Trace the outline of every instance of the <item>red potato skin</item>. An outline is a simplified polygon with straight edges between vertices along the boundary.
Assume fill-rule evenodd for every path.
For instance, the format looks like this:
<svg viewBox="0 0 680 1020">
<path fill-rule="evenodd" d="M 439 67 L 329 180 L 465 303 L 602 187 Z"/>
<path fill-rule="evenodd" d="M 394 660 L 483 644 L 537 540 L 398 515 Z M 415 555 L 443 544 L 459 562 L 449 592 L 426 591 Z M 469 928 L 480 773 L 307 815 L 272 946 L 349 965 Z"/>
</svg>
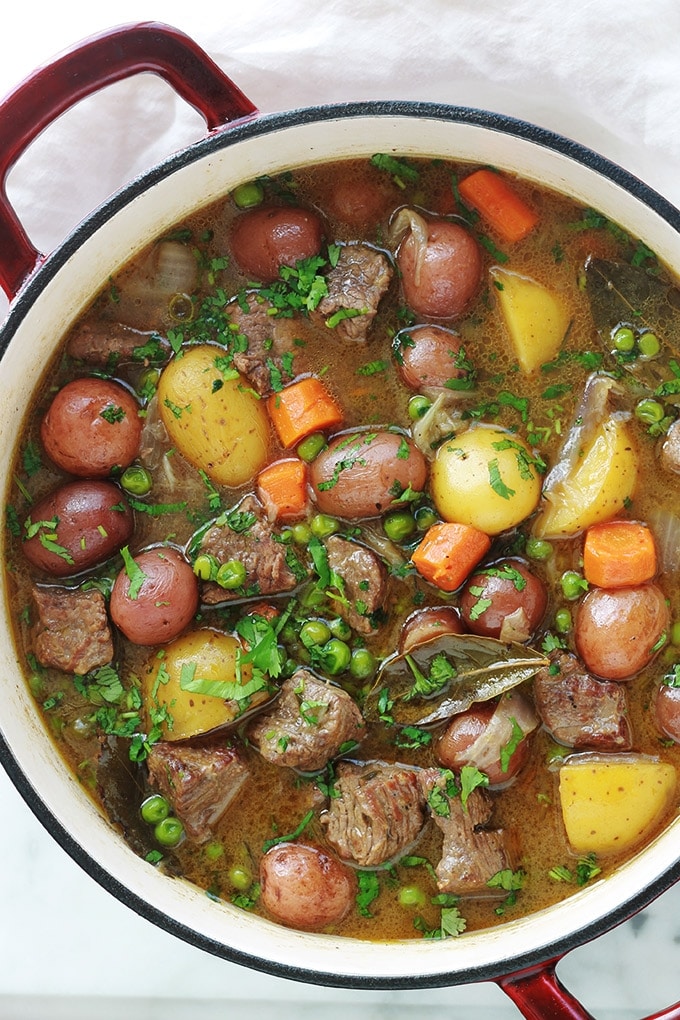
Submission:
<svg viewBox="0 0 680 1020">
<path fill-rule="evenodd" d="M 119 573 L 113 587 L 110 602 L 110 612 L 113 622 L 132 643 L 140 645 L 164 644 L 174 639 L 186 628 L 196 613 L 199 603 L 198 583 L 191 567 L 179 552 L 171 548 L 157 547 L 143 552 L 134 557 L 135 564 L 146 575 L 135 598 L 130 597 L 131 582 L 125 568 Z"/>
<path fill-rule="evenodd" d="M 243 213 L 234 221 L 231 232 L 230 243 L 234 258 L 243 272 L 261 282 L 272 282 L 278 278 L 280 265 L 295 266 L 296 262 L 319 254 L 323 239 L 323 225 L 320 216 L 311 210 L 278 206 L 261 206 Z"/>
<path fill-rule="evenodd" d="M 360 432 L 337 436 L 315 459 L 310 466 L 309 480 L 318 509 L 323 513 L 350 519 L 360 519 L 378 516 L 394 504 L 396 487 L 401 491 L 409 486 L 415 491 L 423 490 L 427 476 L 427 464 L 424 457 L 412 441 L 400 433 L 377 430 L 373 432 Z"/>
<path fill-rule="evenodd" d="M 416 391 L 428 388 L 444 388 L 449 380 L 461 378 L 467 374 L 465 369 L 454 367 L 462 345 L 460 337 L 455 332 L 436 325 L 427 325 L 400 332 L 395 339 L 396 360 L 399 373 L 405 385 Z"/>
<path fill-rule="evenodd" d="M 475 704 L 468 710 L 453 717 L 437 742 L 435 752 L 439 761 L 444 767 L 457 770 L 470 763 L 467 751 L 485 731 L 496 709 L 495 702 Z M 492 766 L 486 765 L 483 772 L 489 777 L 489 786 L 498 786 L 506 784 L 515 777 L 527 761 L 530 747 L 529 741 L 526 736 L 518 745 L 509 760 L 507 771 L 502 770 L 500 758 Z"/>
<path fill-rule="evenodd" d="M 414 612 L 406 619 L 402 628 L 399 644 L 399 652 L 404 655 L 413 649 L 434 639 L 449 634 L 461 634 L 465 632 L 465 628 L 455 608 L 444 606 L 432 606 Z"/>
<path fill-rule="evenodd" d="M 466 583 L 460 598 L 461 615 L 467 629 L 480 636 L 499 638 L 505 618 L 521 608 L 525 610 L 528 626 L 533 634 L 543 619 L 547 605 L 547 590 L 542 581 L 523 563 L 517 560 L 507 560 L 493 564 L 490 569 L 501 568 L 506 562 L 523 577 L 527 585 L 520 591 L 512 579 L 479 572 L 472 575 Z M 480 605 L 480 599 L 490 600 L 491 604 L 478 614 L 474 611 Z M 481 588 L 482 594 L 476 594 Z"/>
<path fill-rule="evenodd" d="M 481 283 L 483 268 L 482 255 L 477 241 L 461 224 L 445 220 L 430 220 L 428 224 L 428 239 L 424 258 L 418 272 L 416 243 L 413 234 L 409 233 L 399 247 L 397 258 L 406 303 L 417 314 L 432 318 L 453 319 L 462 315 L 478 291 Z"/>
<path fill-rule="evenodd" d="M 385 218 L 394 207 L 399 197 L 395 188 L 380 171 L 367 167 L 362 173 L 339 177 L 332 182 L 330 193 L 325 199 L 325 208 L 330 215 L 354 228 L 360 228 L 381 219 Z"/>
<path fill-rule="evenodd" d="M 662 734 L 675 742 L 680 744 L 680 688 L 663 684 L 658 689 L 654 702 L 654 717 L 657 728 Z"/>
<path fill-rule="evenodd" d="M 355 873 L 338 860 L 317 847 L 293 843 L 283 843 L 274 847 L 265 854 L 260 863 L 261 902 L 269 914 L 284 925 L 302 930 L 319 930 L 343 920 L 353 906 L 357 888 Z"/>
<path fill-rule="evenodd" d="M 56 543 L 65 551 L 69 558 L 47 549 L 40 540 L 41 530 L 33 537 L 24 541 L 23 550 L 26 557 L 33 566 L 55 577 L 65 577 L 75 575 L 105 562 L 127 543 L 132 534 L 134 523 L 133 513 L 120 489 L 110 481 L 79 480 L 65 484 L 48 495 L 31 509 L 30 520 L 34 523 L 56 520 Z"/>
<path fill-rule="evenodd" d="M 41 424 L 41 438 L 46 452 L 53 462 L 67 472 L 80 477 L 103 478 L 111 474 L 114 468 L 124 469 L 130 465 L 137 455 L 141 441 L 142 422 L 139 416 L 139 406 L 127 389 L 115 382 L 94 377 L 83 377 L 69 382 L 56 394 Z M 122 412 L 119 420 L 110 421 L 101 415 L 109 409 Z"/>
<path fill-rule="evenodd" d="M 654 647 L 670 625 L 670 613 L 664 594 L 656 584 L 648 583 L 637 587 L 625 589 L 594 589 L 587 594 L 579 606 L 575 621 L 575 637 L 576 649 L 589 670 L 599 676 L 611 680 L 626 680 L 636 675 L 655 657 Z"/>
</svg>

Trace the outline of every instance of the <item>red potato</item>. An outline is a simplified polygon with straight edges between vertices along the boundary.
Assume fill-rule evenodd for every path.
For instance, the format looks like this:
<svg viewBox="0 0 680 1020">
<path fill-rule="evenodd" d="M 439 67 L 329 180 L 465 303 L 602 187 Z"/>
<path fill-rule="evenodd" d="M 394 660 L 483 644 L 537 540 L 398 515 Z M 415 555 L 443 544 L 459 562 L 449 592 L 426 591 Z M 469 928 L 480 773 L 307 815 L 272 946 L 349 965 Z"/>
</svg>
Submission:
<svg viewBox="0 0 680 1020">
<path fill-rule="evenodd" d="M 416 314 L 434 318 L 451 319 L 459 317 L 466 309 L 478 291 L 481 283 L 483 267 L 481 252 L 477 240 L 460 224 L 452 221 L 431 219 L 425 221 L 427 229 L 427 241 L 423 246 L 413 231 L 408 233 L 399 247 L 397 258 L 406 303 Z"/>
<path fill-rule="evenodd" d="M 411 440 L 402 434 L 381 429 L 374 431 L 362 431 L 339 435 L 315 459 L 310 466 L 309 479 L 318 508 L 321 512 L 349 519 L 368 518 L 378 516 L 394 504 L 399 495 L 409 487 L 415 491 L 422 491 L 427 475 L 427 464 L 423 455 Z"/>
<path fill-rule="evenodd" d="M 613 680 L 626 680 L 636 675 L 654 658 L 660 642 L 670 623 L 670 614 L 665 595 L 655 583 L 648 583 L 634 588 L 618 589 L 594 589 L 587 594 L 578 608 L 575 623 L 575 639 L 577 651 L 590 671 L 603 678 Z"/>
<path fill-rule="evenodd" d="M 438 759 L 444 767 L 458 770 L 467 765 L 475 767 L 488 776 L 490 786 L 506 785 L 516 776 L 528 759 L 530 747 L 528 737 L 537 728 L 539 721 L 529 700 L 516 690 L 498 700 L 475 704 L 468 710 L 453 717 L 437 742 L 435 752 Z M 523 735 L 519 738 L 515 727 L 520 729 Z M 506 762 L 504 755 L 509 756 Z"/>
<path fill-rule="evenodd" d="M 661 733 L 675 742 L 680 744 L 680 687 L 661 684 L 658 689 L 654 702 L 654 715 L 656 726 Z"/>
<path fill-rule="evenodd" d="M 398 192 L 395 186 L 379 171 L 372 167 L 364 167 L 361 171 L 347 175 L 334 175 L 329 192 L 325 199 L 325 207 L 331 216 L 355 228 L 359 228 L 386 217 L 397 202 Z"/>
<path fill-rule="evenodd" d="M 269 914 L 288 927 L 309 930 L 318 930 L 339 922 L 346 916 L 353 905 L 357 889 L 357 882 L 353 870 L 317 847 L 294 843 L 281 843 L 269 850 L 260 861 L 261 902 Z"/>
<path fill-rule="evenodd" d="M 133 532 L 134 523 L 132 510 L 120 489 L 113 482 L 77 480 L 63 485 L 48 495 L 34 506 L 26 523 L 23 551 L 32 565 L 55 577 L 71 576 L 105 562 L 125 545 Z"/>
<path fill-rule="evenodd" d="M 199 603 L 198 581 L 190 565 L 175 548 L 157 547 L 145 551 L 135 556 L 133 577 L 127 567 L 120 571 L 113 587 L 110 602 L 111 619 L 130 641 L 139 645 L 163 644 L 174 639 L 186 628 L 196 613 Z M 135 571 L 141 571 L 138 590 L 133 586 Z"/>
<path fill-rule="evenodd" d="M 547 591 L 543 582 L 521 560 L 507 559 L 493 564 L 473 574 L 466 583 L 460 598 L 461 615 L 468 630 L 478 635 L 509 640 L 528 641 L 542 621 L 547 605 Z"/>
<path fill-rule="evenodd" d="M 441 326 L 427 325 L 401 331 L 395 338 L 393 346 L 399 373 L 405 385 L 416 391 L 429 388 L 445 388 L 450 381 L 464 378 L 469 374 L 467 369 L 460 366 L 460 361 L 465 358 L 465 352 L 461 355 L 462 342 L 458 334 Z"/>
<path fill-rule="evenodd" d="M 80 477 L 101 478 L 109 476 L 114 468 L 124 469 L 130 465 L 137 455 L 141 439 L 142 425 L 137 402 L 127 389 L 114 381 L 93 377 L 82 377 L 67 383 L 55 396 L 41 424 L 41 438 L 46 452 L 53 462 L 67 472 Z"/>
<path fill-rule="evenodd" d="M 431 606 L 424 609 L 418 610 L 409 615 L 402 628 L 399 644 L 399 653 L 405 654 L 430 640 L 449 634 L 460 634 L 465 632 L 465 628 L 455 608 L 444 606 Z"/>
<path fill-rule="evenodd" d="M 323 239 L 323 225 L 320 216 L 311 210 L 285 206 L 260 206 L 243 213 L 234 220 L 230 241 L 234 258 L 243 272 L 263 283 L 272 282 L 278 278 L 280 265 L 294 267 L 296 262 L 319 254 Z"/>
</svg>

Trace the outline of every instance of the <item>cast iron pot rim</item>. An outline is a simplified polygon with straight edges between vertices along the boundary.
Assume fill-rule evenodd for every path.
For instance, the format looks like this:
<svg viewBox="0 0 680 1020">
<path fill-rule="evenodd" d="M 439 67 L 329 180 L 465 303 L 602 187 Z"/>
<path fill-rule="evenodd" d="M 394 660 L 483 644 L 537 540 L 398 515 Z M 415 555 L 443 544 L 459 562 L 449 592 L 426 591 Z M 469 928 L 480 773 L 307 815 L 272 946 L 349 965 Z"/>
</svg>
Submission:
<svg viewBox="0 0 680 1020">
<path fill-rule="evenodd" d="M 666 220 L 675 230 L 680 231 L 680 211 L 660 194 L 631 173 L 587 147 L 553 131 L 510 116 L 479 109 L 427 102 L 381 100 L 321 105 L 266 115 L 222 128 L 165 159 L 129 182 L 82 220 L 32 274 L 20 290 L 0 331 L 0 362 L 21 321 L 45 287 L 79 247 L 121 209 L 162 180 L 191 163 L 250 138 L 309 123 L 363 117 L 421 118 L 458 122 L 517 137 L 559 153 L 609 179 Z M 0 763 L 34 815 L 66 853 L 107 892 L 142 917 L 181 940 L 228 961 L 281 978 L 317 985 L 354 989 L 396 989 L 441 987 L 495 979 L 554 960 L 617 926 L 666 891 L 680 878 L 680 859 L 649 884 L 634 893 L 605 916 L 587 923 L 576 933 L 557 939 L 544 948 L 505 958 L 487 966 L 425 976 L 383 977 L 372 975 L 342 975 L 283 964 L 243 952 L 207 936 L 165 913 L 132 891 L 100 865 L 51 812 L 18 763 L 0 729 Z"/>
</svg>

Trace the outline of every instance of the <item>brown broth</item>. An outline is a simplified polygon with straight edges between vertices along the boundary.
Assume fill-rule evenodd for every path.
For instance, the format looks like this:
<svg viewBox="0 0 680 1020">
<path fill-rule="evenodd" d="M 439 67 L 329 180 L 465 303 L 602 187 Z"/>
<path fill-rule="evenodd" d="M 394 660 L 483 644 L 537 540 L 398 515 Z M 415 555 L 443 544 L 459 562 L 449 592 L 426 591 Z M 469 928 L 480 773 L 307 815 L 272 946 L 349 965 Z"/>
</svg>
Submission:
<svg viewBox="0 0 680 1020">
<path fill-rule="evenodd" d="M 558 902 L 577 888 L 548 875 L 558 865 L 576 865 L 560 819 L 556 767 L 545 767 L 555 745 L 542 729 L 533 735 L 531 757 L 515 783 L 493 793 L 494 825 L 510 831 L 517 845 L 516 865 L 527 877 L 515 903 L 469 899 L 459 905 L 469 930 L 488 927 Z M 99 789 L 107 769 L 99 764 L 100 734 L 90 721 L 94 708 L 64 673 L 36 666 L 31 653 L 30 574 L 17 536 L 11 539 L 8 580 L 18 645 L 27 662 L 27 678 L 67 767 L 105 808 L 140 854 L 154 849 L 152 836 L 137 817 L 145 789 L 144 765 L 129 766 L 129 777 L 114 794 Z M 308 809 L 318 803 L 312 779 L 266 763 L 253 748 L 245 748 L 252 771 L 246 792 L 228 809 L 206 848 L 187 841 L 165 855 L 163 866 L 227 901 L 239 894 L 230 880 L 231 868 L 250 871 L 255 883 L 262 844 L 273 835 L 293 832 Z M 549 466 L 555 463 L 590 370 L 574 358 L 558 370 L 519 374 L 491 291 L 484 287 L 474 305 L 455 326 L 477 371 L 477 391 L 463 398 L 465 406 L 483 406 L 504 389 L 528 401 L 530 412 L 525 422 L 512 407 L 501 407 L 493 422 L 541 438 L 534 443 Z M 403 324 L 396 281 L 371 330 L 369 343 L 352 351 L 303 318 L 296 319 L 296 373 L 319 372 L 343 405 L 346 427 L 380 424 L 411 428 L 407 407 L 411 393 L 400 380 L 390 351 L 391 337 Z M 571 324 L 563 352 L 601 352 L 585 293 L 578 285 L 585 257 L 593 251 L 607 258 L 628 258 L 631 244 L 611 231 L 579 229 L 583 211 L 565 198 L 520 180 L 512 184 L 540 214 L 540 225 L 530 239 L 507 249 L 508 267 L 546 283 L 569 304 Z M 356 910 L 336 929 L 340 934 L 369 939 L 405 939 L 422 937 L 413 925 L 416 914 L 423 918 L 421 928 L 437 929 L 439 908 L 428 901 L 437 892 L 426 866 L 396 864 L 380 872 L 380 894 L 364 916 Z M 171 474 L 154 471 L 153 503 L 185 501 L 193 512 L 158 516 L 138 513 L 132 551 L 166 540 L 183 547 L 207 514 L 206 487 L 198 473 L 176 453 L 170 458 Z M 44 461 L 36 472 L 26 471 L 26 450 L 40 448 L 39 423 L 54 393 L 70 376 L 89 373 L 61 352 L 47 371 L 39 394 L 24 423 L 14 466 L 22 490 L 13 487 L 7 499 L 22 522 L 30 503 L 56 486 L 66 475 Z M 151 312 L 140 296 L 148 293 L 146 263 L 153 259 L 154 245 L 104 287 L 83 322 L 120 322 L 162 334 L 180 327 L 160 304 Z M 367 166 L 360 162 L 306 169 L 267 184 L 270 196 L 294 186 L 295 203 L 319 207 L 327 218 L 328 237 L 341 241 L 359 238 L 386 248 L 388 216 L 358 232 L 331 215 L 325 196 L 337 176 L 361 181 Z M 660 738 L 650 714 L 651 696 L 674 651 L 671 646 L 628 684 L 636 750 L 680 766 L 680 748 Z M 434 212 L 456 212 L 451 180 L 470 169 L 439 161 L 421 162 L 419 181 L 402 192 L 392 186 L 392 205 L 412 204 Z M 437 603 L 438 592 L 413 574 L 392 584 L 390 622 L 366 642 L 378 659 L 394 651 L 402 622 L 414 606 Z M 642 520 L 659 504 L 678 512 L 656 458 L 657 442 L 633 419 L 642 470 L 631 515 Z M 228 196 L 181 224 L 200 249 L 205 263 L 228 252 L 228 228 L 237 211 Z M 531 565 L 550 587 L 546 618 L 533 644 L 538 647 L 564 602 L 558 585 L 562 570 L 579 567 L 581 538 L 558 541 L 551 561 Z M 371 735 L 355 756 L 359 759 L 397 760 L 422 766 L 436 764 L 432 751 L 398 751 L 384 726 Z M 119 636 L 115 658 L 125 688 L 135 684 L 149 657 L 149 648 L 132 646 Z M 437 864 L 441 834 L 430 821 L 412 854 Z M 496 539 L 489 559 L 517 548 L 516 540 L 529 533 L 530 521 Z M 203 610 L 200 624 L 229 629 L 240 608 Z M 232 264 L 219 273 L 217 285 L 231 296 L 248 282 Z M 427 899 L 423 906 L 406 908 L 399 903 L 399 889 L 406 885 L 420 887 Z M 664 576 L 660 582 L 677 619 L 679 591 L 676 579 Z M 134 389 L 138 384 L 141 368 L 124 366 L 112 374 Z M 253 487 L 248 483 L 236 490 L 220 489 L 223 507 L 229 507 Z M 324 843 L 317 817 L 304 832 L 303 840 Z M 373 376 L 357 374 L 357 368 L 380 359 L 387 367 Z M 569 388 L 556 400 L 543 397 L 547 386 L 558 382 Z M 345 675 L 336 679 L 353 694 L 361 694 L 361 683 Z M 91 573 L 113 578 L 121 567 L 119 560 Z M 620 863 L 615 857 L 598 861 L 604 876 Z M 485 252 L 485 269 L 499 260 L 498 248 Z M 204 276 L 195 304 L 212 291 Z M 272 439 L 271 461 L 283 453 Z M 119 804 L 123 797 L 133 798 L 124 811 Z M 456 595 L 441 599 L 455 605 Z"/>
</svg>

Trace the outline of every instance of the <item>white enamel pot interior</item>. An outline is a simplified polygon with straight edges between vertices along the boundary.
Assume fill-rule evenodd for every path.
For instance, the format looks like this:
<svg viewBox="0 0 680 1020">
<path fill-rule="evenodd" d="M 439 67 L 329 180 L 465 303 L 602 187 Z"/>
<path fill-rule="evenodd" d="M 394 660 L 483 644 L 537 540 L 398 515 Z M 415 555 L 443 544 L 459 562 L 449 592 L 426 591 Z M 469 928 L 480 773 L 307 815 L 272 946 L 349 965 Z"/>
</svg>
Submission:
<svg viewBox="0 0 680 1020">
<path fill-rule="evenodd" d="M 298 111 L 258 119 L 210 136 L 137 179 L 84 222 L 35 272 L 17 295 L 0 335 L 0 474 L 7 480 L 19 423 L 56 345 L 104 282 L 148 242 L 194 210 L 256 175 L 272 174 L 312 162 L 391 152 L 406 156 L 445 157 L 495 165 L 560 191 L 596 208 L 646 242 L 667 264 L 680 268 L 680 213 L 662 198 L 622 170 L 569 141 L 524 123 L 473 110 L 409 103 L 368 103 Z M 164 875 L 134 855 L 63 766 L 27 689 L 8 617 L 13 608 L 7 604 L 0 620 L 0 673 L 4 682 L 0 705 L 0 756 L 8 773 L 35 814 L 67 852 L 100 884 L 143 916 L 185 940 L 219 956 L 289 978 L 338 986 L 388 988 L 446 985 L 493 978 L 557 956 L 622 921 L 672 884 L 679 874 L 680 819 L 620 871 L 580 891 L 560 905 L 492 930 L 445 940 L 370 944 L 285 929 L 227 904 L 214 902 L 193 886 Z"/>
</svg>

